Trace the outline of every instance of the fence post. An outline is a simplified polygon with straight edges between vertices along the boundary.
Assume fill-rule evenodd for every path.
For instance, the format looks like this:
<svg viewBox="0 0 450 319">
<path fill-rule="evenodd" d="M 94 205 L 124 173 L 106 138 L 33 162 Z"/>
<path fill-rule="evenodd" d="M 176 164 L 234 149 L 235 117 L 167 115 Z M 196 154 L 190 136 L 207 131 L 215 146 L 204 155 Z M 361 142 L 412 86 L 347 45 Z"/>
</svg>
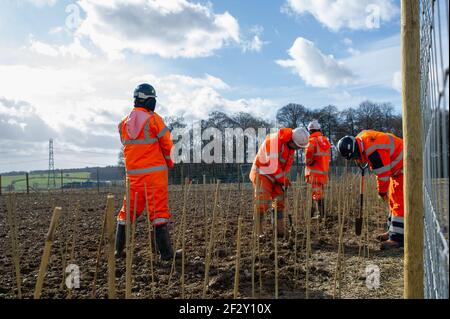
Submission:
<svg viewBox="0 0 450 319">
<path fill-rule="evenodd" d="M 97 188 L 98 194 L 100 194 L 100 190 L 99 179 L 99 169 L 98 166 L 96 170 L 97 180 Z"/>
<path fill-rule="evenodd" d="M 401 0 L 401 30 L 402 76 L 403 125 L 404 147 L 404 197 L 405 219 L 404 239 L 405 243 L 404 252 L 404 298 L 411 299 L 422 299 L 424 296 L 423 249 L 423 175 L 422 130 L 420 102 L 420 33 L 419 0 Z"/>
<path fill-rule="evenodd" d="M 29 194 L 29 173 L 26 173 L 26 193 Z"/>
<path fill-rule="evenodd" d="M 2 194 L 2 175 L 0 175 L 0 197 Z"/>
<path fill-rule="evenodd" d="M 61 187 L 61 192 L 65 191 L 63 189 L 64 182 L 63 184 L 63 172 L 61 169 L 60 173 L 60 177 Z"/>
</svg>

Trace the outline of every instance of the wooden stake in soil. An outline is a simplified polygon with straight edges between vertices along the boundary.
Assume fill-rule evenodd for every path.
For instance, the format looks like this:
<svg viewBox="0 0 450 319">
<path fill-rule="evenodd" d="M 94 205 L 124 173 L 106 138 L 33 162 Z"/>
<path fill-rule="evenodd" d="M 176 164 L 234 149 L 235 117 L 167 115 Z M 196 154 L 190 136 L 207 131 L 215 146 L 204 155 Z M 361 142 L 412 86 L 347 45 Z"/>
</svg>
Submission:
<svg viewBox="0 0 450 319">
<path fill-rule="evenodd" d="M 309 299 L 309 265 L 310 261 L 311 245 L 311 215 L 309 212 L 311 211 L 312 199 L 310 187 L 309 185 L 307 188 L 307 208 L 305 212 L 306 222 L 306 261 L 305 266 L 306 270 L 305 281 L 305 295 L 306 299 Z"/>
<path fill-rule="evenodd" d="M 107 216 L 107 210 L 105 210 L 102 226 L 101 231 L 100 237 L 98 242 L 96 260 L 95 272 L 94 274 L 93 285 L 91 295 L 92 293 L 92 299 L 95 299 L 96 293 L 97 280 L 99 265 L 100 260 L 101 250 L 103 246 L 103 242 L 105 231 Z"/>
<path fill-rule="evenodd" d="M 209 273 L 211 257 L 214 238 L 214 227 L 216 216 L 216 209 L 218 201 L 219 186 L 220 182 L 219 179 L 216 184 L 215 198 L 214 201 L 213 213 L 210 232 L 210 236 L 207 255 L 206 254 L 205 269 L 205 274 L 204 281 L 202 298 L 204 299 L 206 296 L 206 294 L 209 282 Z"/>
<path fill-rule="evenodd" d="M 235 272 L 234 281 L 233 298 L 237 300 L 239 289 L 239 282 L 240 264 L 240 260 L 241 240 L 242 216 L 239 216 L 238 219 L 237 241 L 236 251 Z"/>
<path fill-rule="evenodd" d="M 182 240 L 182 263 L 181 284 L 182 290 L 181 297 L 183 299 L 185 299 L 185 244 L 186 222 L 186 215 L 187 197 L 189 193 L 190 189 L 191 183 L 186 179 L 185 191 L 184 192 L 183 206 L 181 222 Z"/>
<path fill-rule="evenodd" d="M 144 183 L 144 187 L 146 204 L 147 220 L 148 229 L 149 251 L 150 260 L 151 282 L 151 288 L 152 298 L 155 299 L 155 293 L 154 289 L 155 283 L 154 276 L 153 255 L 154 248 L 153 241 L 153 234 L 152 225 L 150 219 L 150 214 L 148 202 L 148 198 L 147 187 L 146 183 Z M 152 200 L 155 207 L 154 193 L 154 189 L 152 185 L 152 190 L 153 194 L 152 196 Z M 154 212 L 155 214 L 155 209 Z"/>
<path fill-rule="evenodd" d="M 75 206 L 75 211 L 73 225 L 71 237 L 71 249 L 69 261 L 69 264 L 73 264 L 73 263 L 75 256 L 75 248 L 76 240 L 78 232 L 78 225 L 80 206 L 80 201 L 77 201 L 76 208 Z M 67 299 L 71 299 L 73 291 L 73 289 L 70 289 L 67 296 Z"/>
<path fill-rule="evenodd" d="M 130 238 L 131 236 L 130 205 L 130 181 L 127 177 L 126 184 L 126 240 L 126 284 L 125 299 L 132 299 L 132 289 L 131 285 L 132 285 L 131 277 L 132 265 L 131 246 L 131 242 Z"/>
<path fill-rule="evenodd" d="M 45 276 L 47 269 L 48 264 L 52 245 L 53 244 L 54 236 L 62 210 L 61 207 L 55 207 L 50 224 L 50 226 L 46 237 L 45 244 L 40 266 L 37 280 L 34 293 L 34 299 L 40 299 L 42 291 Z"/>
<path fill-rule="evenodd" d="M 108 299 L 116 299 L 116 291 L 115 280 L 116 276 L 115 271 L 115 263 L 114 248 L 115 250 L 114 244 L 115 240 L 114 227 L 114 218 L 115 214 L 114 203 L 114 196 L 109 194 L 107 198 L 106 219 L 106 241 L 108 257 Z"/>
<path fill-rule="evenodd" d="M 15 274 L 17 290 L 17 295 L 19 299 L 22 299 L 22 295 L 21 284 L 22 282 L 20 268 L 20 258 L 18 248 L 18 239 L 17 226 L 15 212 L 15 196 L 12 194 L 10 194 L 7 203 L 7 216 L 9 227 L 11 243 L 12 257 L 15 270 Z"/>
<path fill-rule="evenodd" d="M 275 299 L 278 299 L 278 228 L 277 230 L 278 224 L 278 216 L 277 201 L 275 200 L 274 229 L 274 254 L 275 274 Z"/>
</svg>

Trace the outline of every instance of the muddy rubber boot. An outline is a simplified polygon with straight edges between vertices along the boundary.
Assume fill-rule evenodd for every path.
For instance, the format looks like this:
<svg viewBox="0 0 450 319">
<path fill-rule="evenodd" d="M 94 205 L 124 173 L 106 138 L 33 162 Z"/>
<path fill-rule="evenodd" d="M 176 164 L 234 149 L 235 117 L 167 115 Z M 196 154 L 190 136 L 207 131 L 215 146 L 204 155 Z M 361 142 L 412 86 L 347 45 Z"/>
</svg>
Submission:
<svg viewBox="0 0 450 319">
<path fill-rule="evenodd" d="M 387 232 L 377 235 L 376 239 L 381 242 L 383 242 L 389 240 L 389 232 Z"/>
<path fill-rule="evenodd" d="M 116 232 L 115 251 L 115 256 L 116 258 L 120 258 L 123 257 L 124 254 L 123 249 L 124 251 L 125 239 L 125 225 L 119 224 L 117 224 Z"/>
<path fill-rule="evenodd" d="M 167 224 L 163 224 L 155 227 L 156 244 L 161 256 L 162 261 L 169 261 L 173 259 L 174 255 L 173 249 L 171 244 L 170 237 L 168 229 Z M 182 250 L 178 250 L 175 254 L 175 258 L 177 259 L 181 258 L 182 254 Z"/>
<path fill-rule="evenodd" d="M 380 250 L 391 250 L 398 249 L 403 247 L 403 243 L 389 239 L 381 243 L 380 248 Z"/>
<path fill-rule="evenodd" d="M 313 202 L 313 206 L 312 204 L 310 215 L 311 213 L 311 219 L 318 219 L 320 216 L 318 212 L 316 210 L 316 205 L 314 201 Z"/>
</svg>

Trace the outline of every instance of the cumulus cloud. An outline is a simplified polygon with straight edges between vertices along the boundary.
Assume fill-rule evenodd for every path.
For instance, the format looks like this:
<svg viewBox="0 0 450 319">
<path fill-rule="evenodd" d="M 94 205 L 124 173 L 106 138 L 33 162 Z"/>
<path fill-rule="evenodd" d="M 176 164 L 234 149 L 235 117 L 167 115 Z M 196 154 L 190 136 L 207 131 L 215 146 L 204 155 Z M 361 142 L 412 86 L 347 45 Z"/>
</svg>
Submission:
<svg viewBox="0 0 450 319">
<path fill-rule="evenodd" d="M 58 1 L 59 0 L 25 0 L 28 2 L 36 6 L 40 7 L 47 6 L 51 6 L 55 5 Z"/>
<path fill-rule="evenodd" d="M 21 142 L 35 142 L 44 141 L 55 135 L 55 131 L 36 113 L 36 109 L 26 102 L 22 101 L 16 101 L 7 99 L 4 97 L 0 97 L 0 131 L 2 132 L 1 137 L 3 141 L 8 140 L 13 140 Z"/>
<path fill-rule="evenodd" d="M 215 13 L 211 5 L 207 6 L 197 3 L 193 3 L 186 0 L 174 0 L 170 1 L 164 0 L 113 0 L 109 1 L 97 0 L 79 0 L 79 4 L 85 13 L 86 17 L 77 31 L 78 35 L 87 37 L 97 46 L 112 57 L 118 57 L 126 50 L 137 53 L 158 55 L 165 58 L 187 57 L 188 58 L 210 56 L 215 51 L 230 43 L 240 43 L 239 25 L 237 20 L 228 12 L 220 13 Z"/>
<path fill-rule="evenodd" d="M 87 59 L 91 58 L 93 56 L 89 50 L 84 47 L 81 43 L 80 39 L 74 38 L 73 42 L 68 45 L 53 45 L 33 39 L 30 40 L 30 50 L 39 54 L 46 55 L 52 57 L 60 56 L 67 57 L 77 57 Z"/>
<path fill-rule="evenodd" d="M 276 63 L 283 67 L 288 68 L 299 75 L 308 85 L 316 87 L 331 87 L 351 83 L 355 78 L 353 72 L 341 62 L 337 60 L 331 55 L 326 55 L 319 50 L 314 44 L 314 43 L 304 38 L 300 37 L 295 40 L 293 46 L 287 51 L 292 59 L 284 60 L 277 60 Z"/>
<path fill-rule="evenodd" d="M 287 0 L 283 11 L 288 10 L 295 14 L 303 15 L 309 13 L 322 24 L 333 31 L 338 31 L 344 28 L 355 30 L 366 30 L 380 27 L 380 23 L 390 21 L 399 15 L 399 9 L 395 4 L 393 0 L 326 0 L 319 1 L 315 0 Z"/>
<path fill-rule="evenodd" d="M 392 80 L 392 87 L 397 91 L 401 93 L 402 91 L 402 76 L 401 71 L 398 71 L 394 73 Z"/>
<path fill-rule="evenodd" d="M 201 78 L 196 78 L 188 76 L 175 74 L 162 77 L 156 77 L 152 75 L 146 75 L 133 79 L 137 82 L 149 82 L 154 84 L 157 89 L 159 110 L 164 114 L 176 116 L 183 115 L 187 121 L 197 120 L 206 118 L 208 114 L 214 111 L 222 111 L 228 113 L 241 112 L 250 112 L 261 117 L 267 114 L 267 107 L 274 107 L 274 102 L 270 100 L 258 98 L 244 99 L 229 99 L 223 95 L 231 88 L 219 78 L 207 74 Z"/>
</svg>

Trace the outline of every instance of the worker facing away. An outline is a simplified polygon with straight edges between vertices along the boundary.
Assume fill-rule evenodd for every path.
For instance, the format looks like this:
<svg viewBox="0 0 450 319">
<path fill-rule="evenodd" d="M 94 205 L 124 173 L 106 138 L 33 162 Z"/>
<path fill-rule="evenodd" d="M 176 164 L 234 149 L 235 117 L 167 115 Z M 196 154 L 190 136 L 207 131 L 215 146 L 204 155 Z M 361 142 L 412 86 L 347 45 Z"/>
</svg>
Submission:
<svg viewBox="0 0 450 319">
<path fill-rule="evenodd" d="M 328 176 L 330 157 L 330 151 L 331 145 L 328 139 L 322 135 L 320 124 L 316 121 L 311 121 L 308 126 L 308 130 L 310 135 L 308 144 L 306 148 L 305 157 L 306 164 L 305 169 L 305 174 L 306 182 L 312 186 L 312 196 L 314 203 L 311 208 L 311 217 L 319 217 L 319 215 L 313 216 L 316 211 L 316 203 L 321 216 L 325 216 L 325 205 L 323 197 L 323 190 L 328 181 Z"/>
<path fill-rule="evenodd" d="M 277 219 L 277 230 L 278 236 L 283 237 L 285 229 L 284 221 L 285 199 L 285 193 L 290 184 L 288 174 L 294 160 L 295 151 L 301 148 L 305 148 L 308 143 L 309 134 L 305 129 L 301 128 L 294 129 L 288 128 L 281 128 L 277 133 L 269 134 L 260 147 L 253 163 L 251 171 L 249 176 L 255 190 L 255 198 L 258 204 L 259 218 L 260 219 L 259 230 L 264 229 L 264 215 L 272 208 L 272 212 L 277 207 L 277 216 L 273 216 Z"/>
<path fill-rule="evenodd" d="M 156 100 L 155 88 L 148 84 L 141 84 L 134 91 L 134 109 L 119 123 L 119 131 L 124 154 L 126 173 L 130 185 L 129 212 L 131 223 L 134 219 L 133 212 L 136 204 L 136 217 L 140 216 L 144 211 L 148 211 L 148 216 L 155 230 L 156 244 L 162 260 L 170 260 L 174 257 L 167 224 L 171 216 L 168 205 L 168 168 L 172 168 L 174 164 L 171 155 L 173 144 L 170 131 L 166 126 L 162 118 L 155 112 Z M 117 218 L 116 249 L 116 257 L 121 257 L 123 253 L 125 237 L 126 213 L 126 197 Z"/>
<path fill-rule="evenodd" d="M 403 186 L 403 140 L 389 133 L 385 133 L 372 130 L 365 130 L 355 137 L 351 136 L 347 136 L 341 139 L 338 144 L 338 149 L 341 155 L 348 160 L 354 160 L 360 164 L 368 163 L 370 168 L 377 176 L 377 185 L 379 197 L 389 202 L 390 211 L 388 231 L 378 236 L 378 239 L 382 242 L 381 249 L 386 249 L 399 248 L 403 246 L 404 228 L 404 209 Z"/>
</svg>

